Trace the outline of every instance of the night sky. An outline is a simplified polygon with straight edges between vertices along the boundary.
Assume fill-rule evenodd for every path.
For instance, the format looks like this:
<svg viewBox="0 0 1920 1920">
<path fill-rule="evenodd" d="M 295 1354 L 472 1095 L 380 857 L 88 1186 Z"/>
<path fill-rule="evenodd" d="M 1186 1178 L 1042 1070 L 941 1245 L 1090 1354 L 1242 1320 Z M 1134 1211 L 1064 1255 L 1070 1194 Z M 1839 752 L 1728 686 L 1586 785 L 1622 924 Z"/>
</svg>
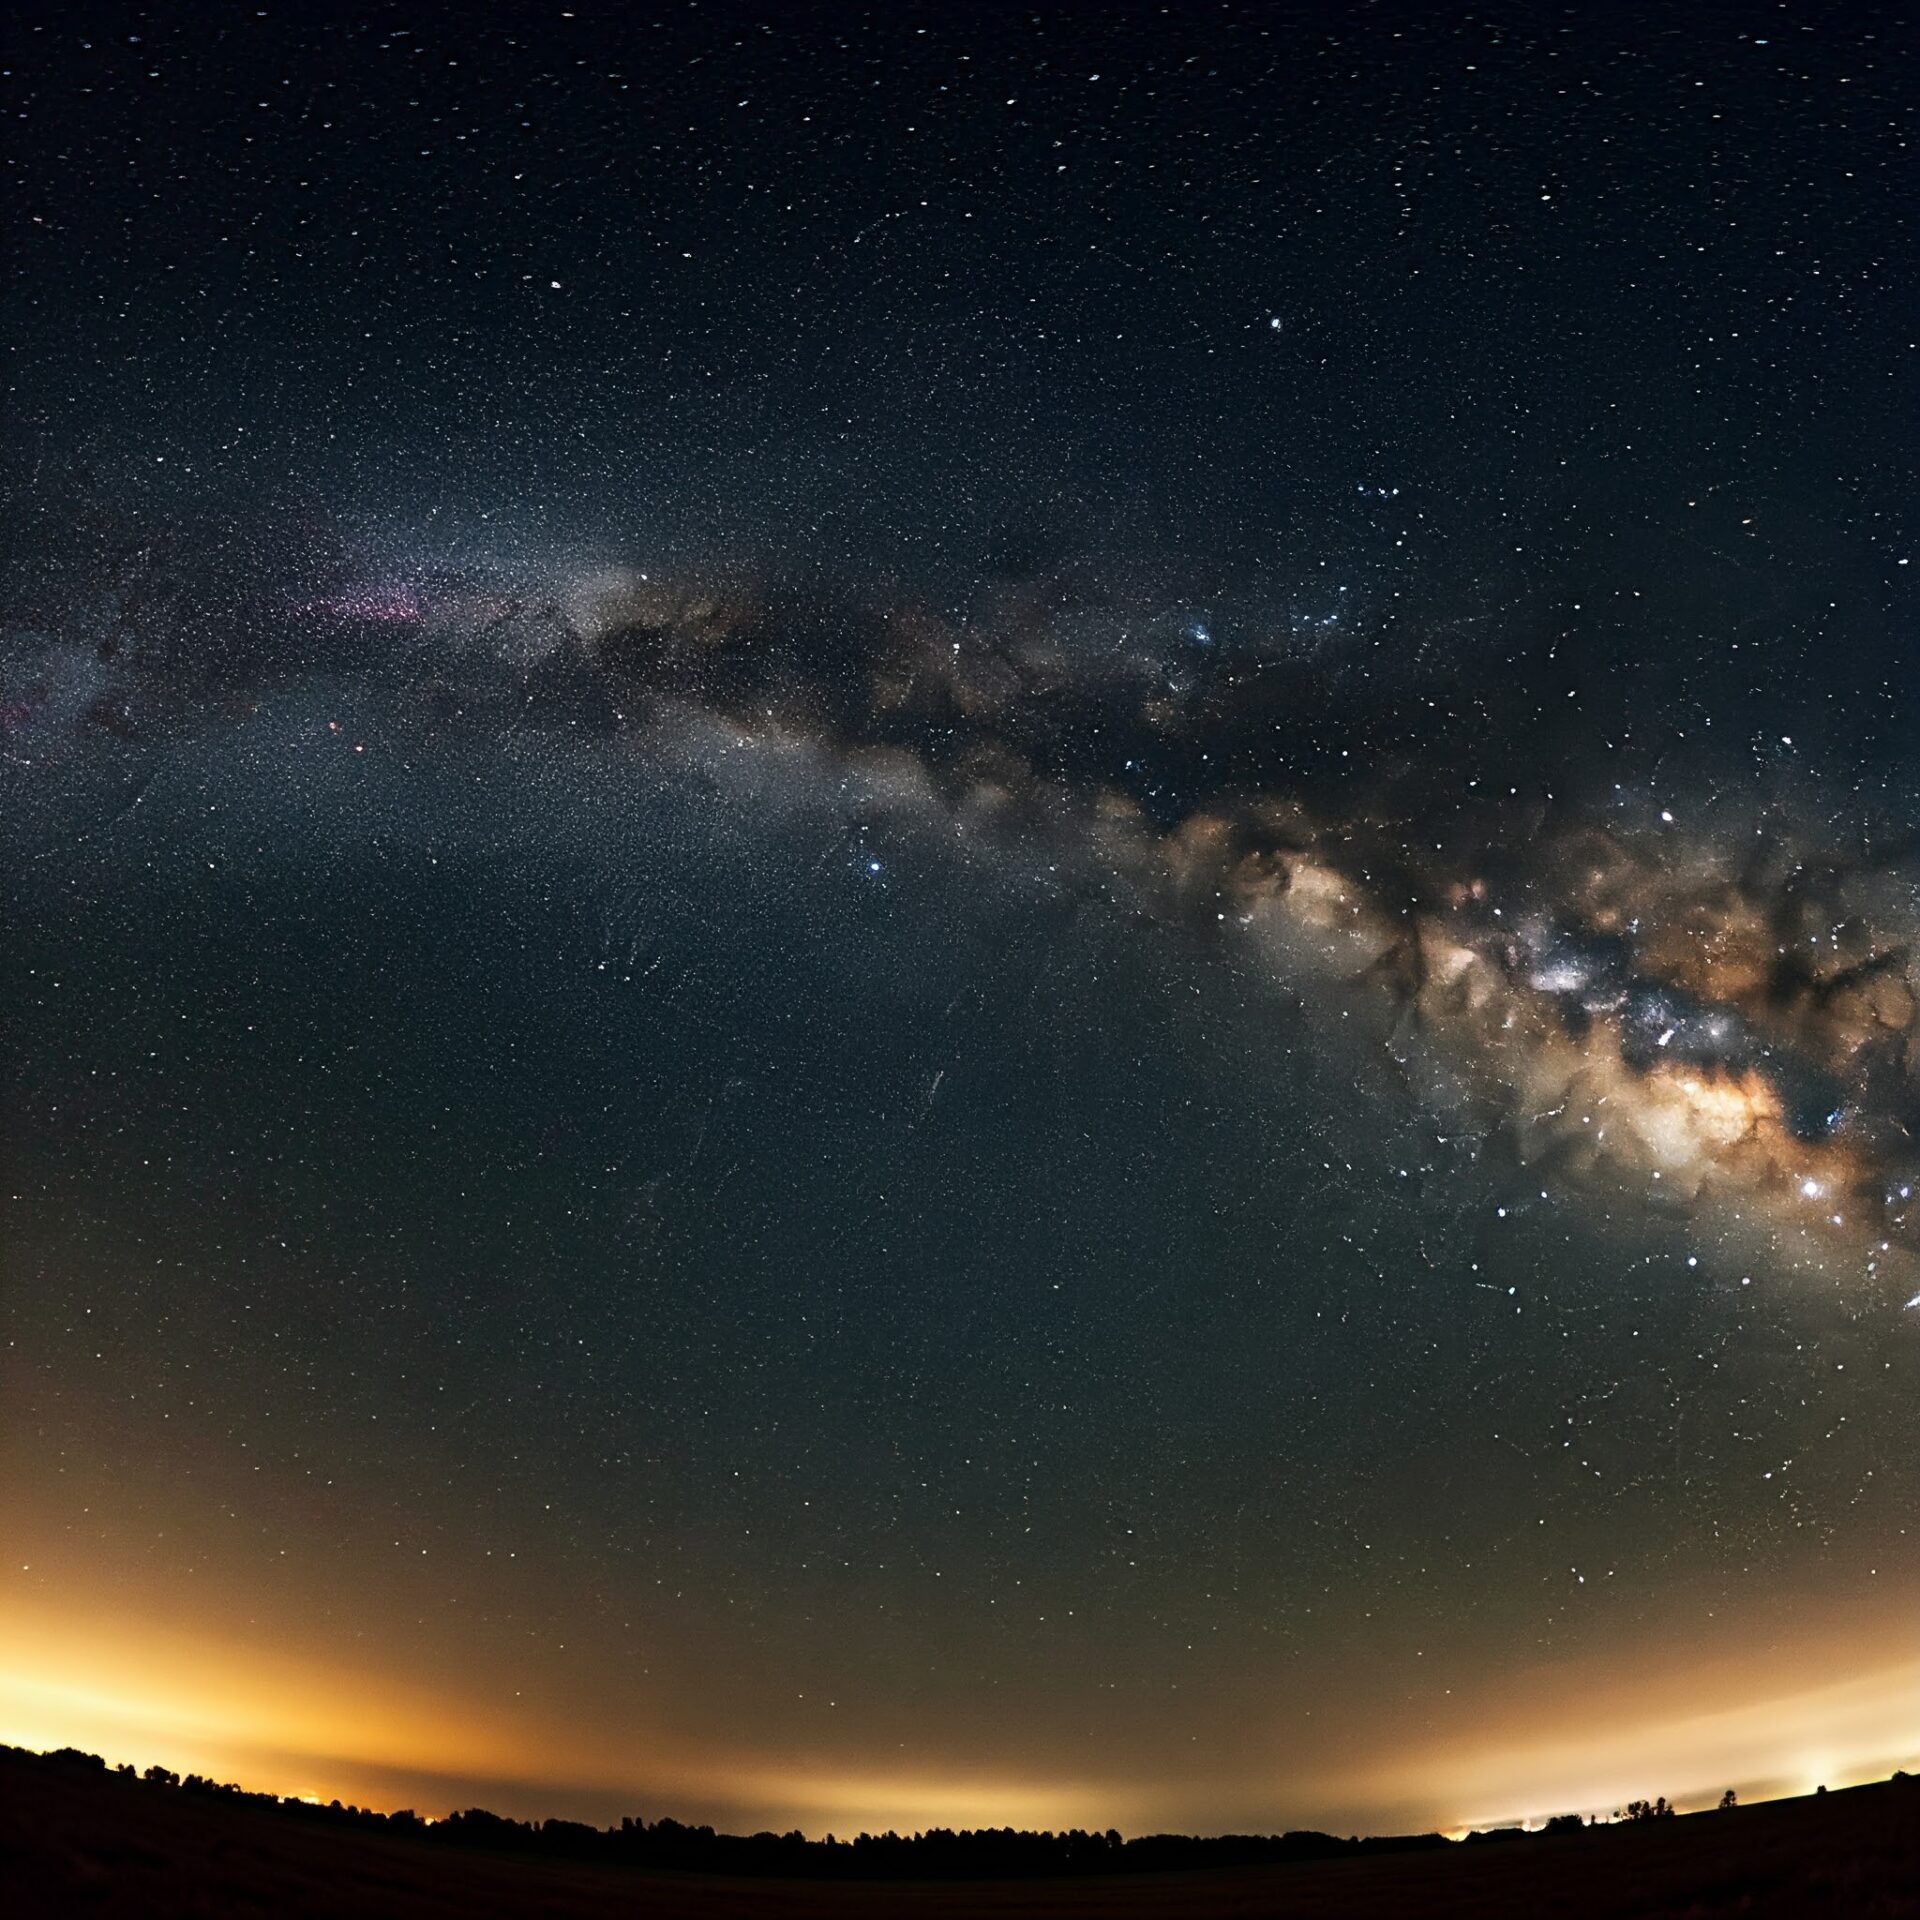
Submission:
<svg viewBox="0 0 1920 1920">
<path fill-rule="evenodd" d="M 6 443 L 0 458 L 0 1074 L 5 1212 L 0 1257 L 0 1737 L 375 1804 L 835 1830 L 951 1824 L 1410 1831 L 1878 1777 L 1920 1755 L 1920 712 L 1915 699 L 1912 58 L 1896 9 L 1839 7 L 363 9 L 25 7 L 4 27 Z"/>
</svg>

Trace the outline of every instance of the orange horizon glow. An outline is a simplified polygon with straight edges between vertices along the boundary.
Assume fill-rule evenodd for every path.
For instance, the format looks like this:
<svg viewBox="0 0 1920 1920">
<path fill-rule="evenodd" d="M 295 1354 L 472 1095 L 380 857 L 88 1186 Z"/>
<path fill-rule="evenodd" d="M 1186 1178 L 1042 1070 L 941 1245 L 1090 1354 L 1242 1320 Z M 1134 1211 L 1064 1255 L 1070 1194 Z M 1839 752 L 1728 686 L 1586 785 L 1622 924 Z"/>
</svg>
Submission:
<svg viewBox="0 0 1920 1920">
<path fill-rule="evenodd" d="M 1855 1644 L 1814 1638 L 1776 1661 L 1768 1690 L 1755 1697 L 1742 1661 L 1696 1673 L 1690 1698 L 1657 1673 L 1624 1677 L 1615 1666 L 1518 1676 L 1473 1732 L 1442 1740 L 1389 1739 L 1385 1753 L 1339 1742 L 1319 1760 L 1276 1769 L 1269 1777 L 1148 1779 L 1115 1774 L 1049 1780 L 962 1767 L 941 1771 L 822 1761 L 821 1755 L 698 1751 L 556 1722 L 549 1712 L 493 1717 L 395 1675 L 335 1670 L 158 1627 L 103 1632 L 100 1620 L 14 1602 L 0 1606 L 0 1742 L 36 1751 L 72 1746 L 139 1767 L 155 1763 L 279 1796 L 439 1814 L 472 1804 L 517 1817 L 618 1818 L 612 1807 L 696 1821 L 730 1808 L 737 1824 L 821 1834 L 944 1826 L 1213 1831 L 1319 1826 L 1342 1832 L 1441 1831 L 1540 1823 L 1555 1813 L 1609 1814 L 1631 1798 L 1663 1794 L 1679 1808 L 1713 1803 L 1729 1785 L 1747 1802 L 1882 1779 L 1920 1757 L 1920 1657 L 1905 1657 L 1848 1680 L 1821 1679 Z M 1599 1702 L 1578 1734 L 1567 1730 L 1567 1691 Z"/>
</svg>

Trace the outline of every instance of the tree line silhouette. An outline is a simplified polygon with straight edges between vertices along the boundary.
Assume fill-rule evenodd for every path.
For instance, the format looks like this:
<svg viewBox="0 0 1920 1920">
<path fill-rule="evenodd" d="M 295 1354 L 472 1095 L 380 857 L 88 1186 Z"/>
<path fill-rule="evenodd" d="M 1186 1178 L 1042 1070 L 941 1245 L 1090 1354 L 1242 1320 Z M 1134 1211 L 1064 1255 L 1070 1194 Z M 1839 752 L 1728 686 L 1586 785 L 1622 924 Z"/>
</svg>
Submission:
<svg viewBox="0 0 1920 1920">
<path fill-rule="evenodd" d="M 80 1770 L 124 1781 L 132 1791 L 163 1792 L 264 1807 L 303 1821 L 376 1833 L 416 1836 L 433 1845 L 675 1870 L 804 1878 L 943 1879 L 1014 1878 L 1258 1865 L 1449 1849 L 1454 1843 L 1441 1833 L 1345 1838 L 1313 1830 L 1201 1837 L 1164 1833 L 1123 1838 L 1118 1831 L 929 1828 L 906 1836 L 892 1831 L 811 1841 L 798 1831 L 735 1835 L 665 1817 L 652 1821 L 630 1817 L 607 1829 L 564 1819 L 522 1821 L 474 1807 L 432 1820 L 410 1810 L 386 1813 L 356 1806 L 281 1797 L 151 1765 L 142 1774 L 127 1763 L 109 1770 L 100 1756 L 69 1747 L 45 1754 L 0 1746 L 5 1758 L 57 1769 Z M 1664 1799 L 1634 1802 L 1615 1820 L 1630 1824 L 1675 1812 Z M 1550 1819 L 1542 1831 L 1550 1835 L 1613 1824 L 1569 1814 Z M 1534 1838 L 1522 1827 L 1471 1832 L 1468 1843 Z M 1735 1802 L 1730 1789 L 1720 1806 Z"/>
</svg>

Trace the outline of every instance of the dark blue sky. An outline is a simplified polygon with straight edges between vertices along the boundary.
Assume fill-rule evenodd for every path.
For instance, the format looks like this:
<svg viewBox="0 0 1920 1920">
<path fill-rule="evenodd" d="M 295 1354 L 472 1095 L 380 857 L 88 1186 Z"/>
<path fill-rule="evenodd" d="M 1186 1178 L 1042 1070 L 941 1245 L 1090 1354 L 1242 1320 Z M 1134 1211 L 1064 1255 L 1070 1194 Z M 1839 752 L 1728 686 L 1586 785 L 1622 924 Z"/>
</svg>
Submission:
<svg viewBox="0 0 1920 1920">
<path fill-rule="evenodd" d="M 0 1694 L 28 1731 L 262 1780 L 324 1775 L 376 1798 L 804 1824 L 1432 1825 L 1664 1792 L 1793 1784 L 1810 1740 L 1845 1767 L 1900 1763 L 1880 1722 L 1809 1687 L 1911 1685 L 1897 1598 L 1912 1591 L 1915 1042 L 1910 95 L 1904 25 L 1876 8 L 1316 13 L 1231 5 L 1184 11 L 727 10 L 161 14 L 27 9 L 7 26 L 9 541 L 0 581 L 0 817 L 7 871 L 8 1405 L 0 1494 L 28 1552 L 0 1604 L 68 1706 Z M 270 1675 L 289 1662 L 345 1701 L 421 1692 L 326 1728 Z M 248 1676 L 208 1733 L 182 1707 L 216 1645 Z M 1786 1727 L 1686 1748 L 1677 1711 Z M 1591 1762 L 1552 1753 L 1577 1697 Z"/>
</svg>

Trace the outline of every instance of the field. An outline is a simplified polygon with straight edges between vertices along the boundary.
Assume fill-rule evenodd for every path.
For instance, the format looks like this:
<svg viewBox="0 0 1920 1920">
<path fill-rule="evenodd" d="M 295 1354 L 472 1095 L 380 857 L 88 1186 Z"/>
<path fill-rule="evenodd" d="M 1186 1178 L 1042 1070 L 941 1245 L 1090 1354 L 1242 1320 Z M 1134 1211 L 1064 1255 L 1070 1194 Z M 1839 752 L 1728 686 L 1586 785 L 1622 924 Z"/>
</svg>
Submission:
<svg viewBox="0 0 1920 1920">
<path fill-rule="evenodd" d="M 332 1830 L 273 1811 L 0 1758 L 0 1881 L 7 1912 L 21 1920 L 156 1920 L 245 1916 L 419 1920 L 611 1920 L 611 1916 L 879 1920 L 882 1915 L 996 1916 L 998 1920 L 1179 1916 L 1181 1920 L 1358 1920 L 1358 1916 L 1687 1916 L 1689 1920 L 1828 1915 L 1871 1920 L 1920 1915 L 1920 1782 L 1900 1782 L 1640 1825 L 1454 1847 L 1441 1852 L 1268 1867 L 1020 1882 L 888 1883 L 753 1880 L 643 1872 L 461 1851 L 423 1840 Z"/>
</svg>

